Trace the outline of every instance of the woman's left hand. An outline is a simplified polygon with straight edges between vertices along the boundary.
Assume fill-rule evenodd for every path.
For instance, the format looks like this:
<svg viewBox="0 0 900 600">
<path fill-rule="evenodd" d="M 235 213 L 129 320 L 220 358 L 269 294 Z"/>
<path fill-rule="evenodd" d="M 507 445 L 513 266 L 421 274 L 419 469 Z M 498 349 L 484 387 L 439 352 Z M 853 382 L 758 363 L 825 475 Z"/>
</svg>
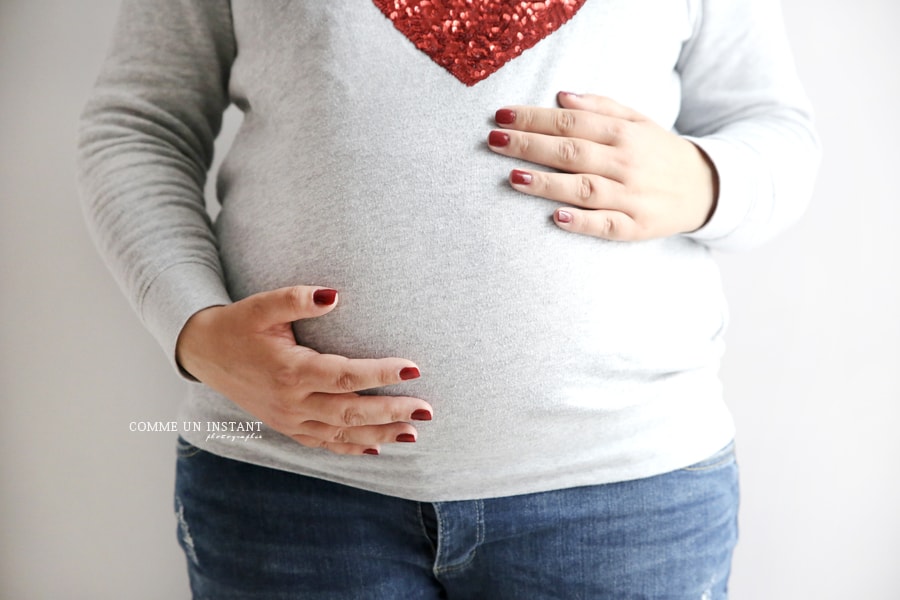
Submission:
<svg viewBox="0 0 900 600">
<path fill-rule="evenodd" d="M 515 168 L 509 175 L 511 186 L 522 192 L 568 204 L 554 211 L 553 220 L 562 229 L 612 240 L 629 241 L 664 237 L 696 230 L 705 224 L 714 210 L 718 189 L 717 174 L 709 159 L 691 142 L 665 129 L 633 110 L 601 96 L 560 93 L 558 99 L 561 108 L 545 108 L 529 106 L 510 106 L 497 111 L 495 119 L 502 128 L 489 133 L 489 146 L 495 153 L 558 169 L 561 173 Z"/>
</svg>

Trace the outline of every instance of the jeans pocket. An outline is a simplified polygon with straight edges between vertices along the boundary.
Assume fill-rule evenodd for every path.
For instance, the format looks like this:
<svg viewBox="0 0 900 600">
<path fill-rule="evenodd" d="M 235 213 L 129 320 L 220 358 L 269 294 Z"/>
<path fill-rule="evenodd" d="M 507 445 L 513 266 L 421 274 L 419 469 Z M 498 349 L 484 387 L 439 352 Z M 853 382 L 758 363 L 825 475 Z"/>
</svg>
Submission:
<svg viewBox="0 0 900 600">
<path fill-rule="evenodd" d="M 682 469 L 684 471 L 692 472 L 703 471 L 707 471 L 730 465 L 735 462 L 736 458 L 735 453 L 735 444 L 733 440 L 724 447 L 707 458 Z"/>
<path fill-rule="evenodd" d="M 186 441 L 185 439 L 179 436 L 176 442 L 176 454 L 178 459 L 186 459 L 197 455 L 203 452 L 203 450 Z"/>
</svg>

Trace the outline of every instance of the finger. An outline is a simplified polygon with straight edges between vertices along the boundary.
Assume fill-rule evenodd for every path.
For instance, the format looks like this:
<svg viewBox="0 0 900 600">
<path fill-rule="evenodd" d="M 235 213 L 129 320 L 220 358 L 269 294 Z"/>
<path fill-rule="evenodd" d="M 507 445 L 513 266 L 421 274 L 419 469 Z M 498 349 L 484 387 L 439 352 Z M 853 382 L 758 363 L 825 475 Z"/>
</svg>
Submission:
<svg viewBox="0 0 900 600">
<path fill-rule="evenodd" d="M 625 213 L 613 210 L 585 210 L 567 207 L 558 209 L 554 212 L 553 220 L 560 228 L 574 233 L 578 233 L 615 241 L 632 241 L 646 238 L 635 221 Z"/>
<path fill-rule="evenodd" d="M 417 398 L 404 396 L 388 396 L 345 394 L 313 393 L 302 400 L 302 415 L 315 415 L 313 419 L 335 427 L 350 428 L 371 425 L 381 425 L 414 421 L 431 421 L 433 416 L 433 409 L 426 401 Z"/>
<path fill-rule="evenodd" d="M 512 106 L 499 109 L 495 115 L 495 120 L 502 128 L 544 134 L 553 136 L 579 138 L 613 146 L 622 136 L 629 123 L 621 118 L 588 112 L 589 111 L 527 106 Z"/>
<path fill-rule="evenodd" d="M 397 358 L 367 359 L 354 359 L 332 354 L 305 353 L 296 365 L 298 378 L 307 390 L 334 394 L 361 391 L 395 384 L 405 381 L 418 378 L 420 374 L 417 366 L 408 360 Z"/>
<path fill-rule="evenodd" d="M 263 328 L 295 321 L 301 319 L 317 317 L 325 314 L 331 311 L 337 303 L 338 297 L 337 291 L 332 289 L 312 286 L 291 286 L 254 294 L 240 301 L 235 305 L 246 311 L 247 317 L 252 322 Z"/>
<path fill-rule="evenodd" d="M 331 443 L 313 437 L 302 435 L 289 436 L 302 445 L 311 448 L 317 448 L 327 450 L 336 454 L 345 455 L 377 455 L 381 452 L 377 445 L 366 445 L 338 443 Z"/>
<path fill-rule="evenodd" d="M 509 181 L 513 188 L 524 193 L 593 210 L 606 209 L 627 212 L 626 191 L 624 184 L 596 175 L 553 173 L 516 169 L 510 172 Z"/>
<path fill-rule="evenodd" d="M 623 181 L 627 171 L 626 154 L 613 147 L 582 139 L 507 130 L 495 130 L 489 133 L 488 143 L 491 150 L 502 155 L 521 159 L 537 164 L 547 166 L 571 173 L 591 173 L 618 181 Z"/>
<path fill-rule="evenodd" d="M 638 122 L 647 120 L 646 116 L 635 110 L 619 103 L 608 97 L 590 94 L 579 94 L 568 92 L 558 92 L 557 99 L 559 105 L 564 108 L 588 111 L 597 114 L 634 122 Z"/>
<path fill-rule="evenodd" d="M 318 440 L 326 444 L 347 444 L 376 447 L 381 444 L 396 443 L 414 443 L 417 438 L 417 430 L 407 423 L 393 423 L 381 425 L 350 427 L 338 427 L 317 421 L 307 421 L 298 425 L 296 433 L 292 437 L 300 436 Z"/>
</svg>

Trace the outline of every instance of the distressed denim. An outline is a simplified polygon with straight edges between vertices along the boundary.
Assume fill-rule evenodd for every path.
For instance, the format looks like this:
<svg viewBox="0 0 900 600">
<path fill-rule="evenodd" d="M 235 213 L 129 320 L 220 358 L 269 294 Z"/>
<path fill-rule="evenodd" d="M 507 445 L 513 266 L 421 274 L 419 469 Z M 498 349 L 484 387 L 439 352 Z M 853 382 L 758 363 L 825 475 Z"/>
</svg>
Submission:
<svg viewBox="0 0 900 600">
<path fill-rule="evenodd" d="M 733 444 L 689 468 L 640 480 L 484 500 L 425 503 L 399 499 L 307 477 L 222 458 L 179 440 L 175 500 L 179 542 L 186 555 L 193 597 L 198 600 L 391 599 L 401 598 L 518 600 L 563 599 L 615 599 L 718 600 L 726 598 L 732 552 L 737 539 L 738 477 Z"/>
</svg>

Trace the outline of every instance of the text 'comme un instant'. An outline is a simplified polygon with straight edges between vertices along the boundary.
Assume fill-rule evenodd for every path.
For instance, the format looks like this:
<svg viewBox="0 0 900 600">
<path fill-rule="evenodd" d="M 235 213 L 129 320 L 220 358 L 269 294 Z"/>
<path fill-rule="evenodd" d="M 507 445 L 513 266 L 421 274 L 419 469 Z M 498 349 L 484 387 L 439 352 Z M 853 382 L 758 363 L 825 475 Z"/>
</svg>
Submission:
<svg viewBox="0 0 900 600">
<path fill-rule="evenodd" d="M 238 440 L 261 439 L 262 423 L 261 421 L 175 421 L 131 421 L 128 426 L 130 432 L 203 432 L 207 433 L 206 440 L 219 439 L 233 441 Z"/>
</svg>

